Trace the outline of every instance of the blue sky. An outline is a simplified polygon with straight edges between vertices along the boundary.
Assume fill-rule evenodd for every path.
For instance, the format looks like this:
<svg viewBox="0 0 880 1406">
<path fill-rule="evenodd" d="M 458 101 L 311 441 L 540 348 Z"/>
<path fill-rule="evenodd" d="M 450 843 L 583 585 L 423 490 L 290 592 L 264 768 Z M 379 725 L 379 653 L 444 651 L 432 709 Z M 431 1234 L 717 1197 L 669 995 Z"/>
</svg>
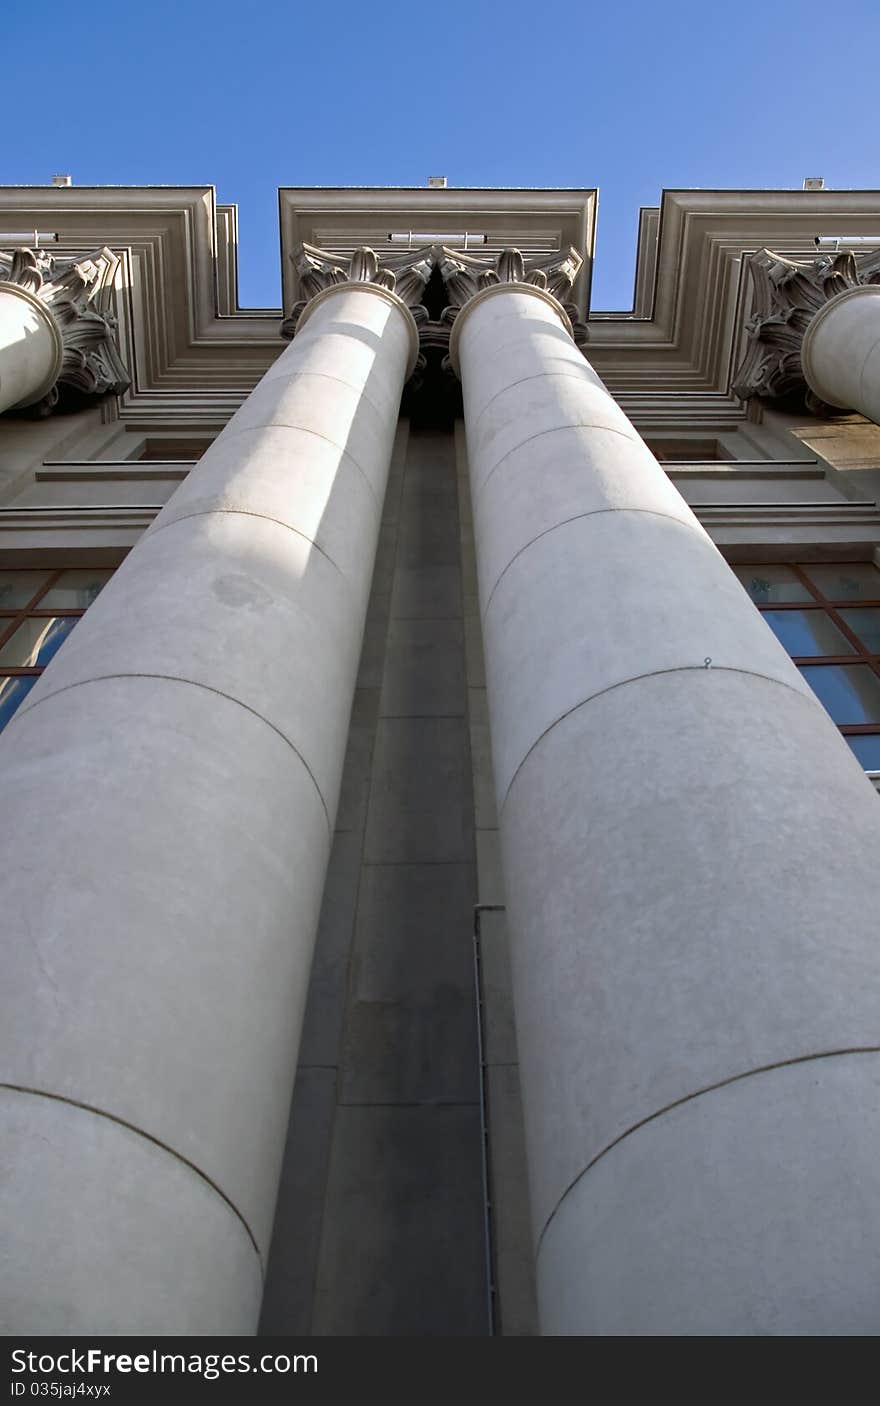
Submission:
<svg viewBox="0 0 880 1406">
<path fill-rule="evenodd" d="M 805 175 L 822 175 L 829 187 L 880 188 L 876 101 L 880 3 L 852 0 L 846 5 L 741 0 L 737 6 L 679 0 L 654 5 L 638 0 L 608 0 L 604 5 L 430 4 L 268 3 L 247 7 L 224 0 L 156 0 L 148 5 L 79 10 L 49 0 L 36 11 L 13 5 L 5 13 L 0 184 L 48 184 L 54 171 L 70 172 L 76 184 L 215 184 L 220 201 L 239 203 L 241 296 L 244 305 L 274 305 L 280 298 L 276 190 L 279 185 L 423 185 L 430 174 L 442 174 L 454 185 L 600 187 L 594 308 L 630 307 L 638 207 L 657 203 L 663 187 L 800 188 Z"/>
</svg>

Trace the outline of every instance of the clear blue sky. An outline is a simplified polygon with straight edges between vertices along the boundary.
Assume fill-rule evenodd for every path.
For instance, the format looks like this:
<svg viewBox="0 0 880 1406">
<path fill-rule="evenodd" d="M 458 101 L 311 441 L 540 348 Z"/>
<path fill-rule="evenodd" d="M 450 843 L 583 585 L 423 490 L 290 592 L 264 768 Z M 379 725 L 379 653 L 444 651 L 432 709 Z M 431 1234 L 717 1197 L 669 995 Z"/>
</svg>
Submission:
<svg viewBox="0 0 880 1406">
<path fill-rule="evenodd" d="M 3 19 L 4 79 L 0 107 L 4 137 L 0 183 L 48 184 L 54 171 L 70 172 L 76 184 L 215 184 L 219 201 L 239 203 L 241 296 L 243 305 L 276 305 L 280 299 L 276 188 L 280 185 L 424 185 L 428 174 L 445 174 L 454 185 L 600 187 L 594 308 L 630 307 L 638 207 L 658 203 L 662 187 L 799 187 L 806 175 L 821 175 L 830 187 L 880 188 L 877 99 L 880 10 L 879 0 L 852 0 L 845 5 L 742 0 L 736 5 L 680 0 L 654 5 L 635 0 L 565 5 L 464 3 L 304 4 L 268 0 L 247 7 L 224 0 L 159 0 L 100 11 L 47 1 L 35 10 L 12 4 Z"/>
</svg>

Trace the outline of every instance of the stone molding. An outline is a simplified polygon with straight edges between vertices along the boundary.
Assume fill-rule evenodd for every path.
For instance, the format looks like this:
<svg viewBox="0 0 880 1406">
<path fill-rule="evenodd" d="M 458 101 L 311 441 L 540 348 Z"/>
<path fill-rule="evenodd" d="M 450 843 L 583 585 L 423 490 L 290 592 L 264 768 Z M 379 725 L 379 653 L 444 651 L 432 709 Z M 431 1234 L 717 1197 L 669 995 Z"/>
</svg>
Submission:
<svg viewBox="0 0 880 1406">
<path fill-rule="evenodd" d="M 5 284 L 30 295 L 50 318 L 61 339 L 60 365 L 54 385 L 27 408 L 37 415 L 48 415 L 56 408 L 64 392 L 93 397 L 122 393 L 132 382 L 116 345 L 116 321 L 109 304 L 120 258 L 105 246 L 90 256 L 77 259 L 53 257 L 42 249 L 19 248 L 10 253 L 0 251 L 0 288 Z"/>
<path fill-rule="evenodd" d="M 874 251 L 860 256 L 847 252 L 806 260 L 792 259 L 765 248 L 752 256 L 749 263 L 753 287 L 755 311 L 746 325 L 748 340 L 746 352 L 732 383 L 732 390 L 745 401 L 756 396 L 771 398 L 801 396 L 809 409 L 818 414 L 840 413 L 840 407 L 829 407 L 810 391 L 804 374 L 802 357 L 804 338 L 815 317 L 838 295 L 880 283 L 880 252 Z"/>
</svg>

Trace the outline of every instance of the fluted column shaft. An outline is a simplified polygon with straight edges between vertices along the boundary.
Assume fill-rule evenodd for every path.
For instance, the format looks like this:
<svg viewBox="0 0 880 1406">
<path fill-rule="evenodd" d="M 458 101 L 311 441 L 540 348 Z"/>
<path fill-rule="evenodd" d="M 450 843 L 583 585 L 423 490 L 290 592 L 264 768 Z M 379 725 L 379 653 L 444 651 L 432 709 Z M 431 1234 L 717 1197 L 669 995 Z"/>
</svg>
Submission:
<svg viewBox="0 0 880 1406">
<path fill-rule="evenodd" d="M 508 906 L 543 1332 L 585 1335 L 875 1333 L 880 1263 L 880 965 L 878 946 L 880 806 L 849 750 L 698 522 L 573 342 L 561 308 L 541 290 L 502 283 L 473 297 L 455 321 L 452 355 L 463 382 L 496 785 Z"/>
<path fill-rule="evenodd" d="M 380 517 L 402 387 L 417 350 L 416 328 L 403 302 L 383 289 L 351 282 L 319 293 L 301 319 L 299 332 L 134 549 L 0 738 L 5 803 L 0 821 L 0 904 L 4 941 L 2 997 L 3 1222 L 11 1241 L 3 1272 L 3 1331 L 13 1333 L 247 1334 L 256 1326 L 314 936 L 334 818 Z"/>
<path fill-rule="evenodd" d="M 61 369 L 63 346 L 60 332 L 51 313 L 38 297 L 15 284 L 0 282 L 0 414 L 12 408 L 33 403 L 51 390 Z"/>
<path fill-rule="evenodd" d="M 872 284 L 846 290 L 832 297 L 814 316 L 805 333 L 801 351 L 802 368 L 809 387 L 823 402 L 842 409 L 856 411 L 880 424 L 880 285 Z"/>
</svg>

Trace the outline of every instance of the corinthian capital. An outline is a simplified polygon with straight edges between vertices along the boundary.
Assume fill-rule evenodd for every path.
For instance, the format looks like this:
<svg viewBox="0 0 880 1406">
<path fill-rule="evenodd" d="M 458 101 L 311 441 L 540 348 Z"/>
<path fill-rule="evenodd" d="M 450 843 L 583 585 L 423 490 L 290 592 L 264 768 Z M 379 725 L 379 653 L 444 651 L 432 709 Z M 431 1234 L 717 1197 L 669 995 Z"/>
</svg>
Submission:
<svg viewBox="0 0 880 1406">
<path fill-rule="evenodd" d="M 485 288 L 502 283 L 518 283 L 527 284 L 548 292 L 564 305 L 582 264 L 581 257 L 574 248 L 545 257 L 526 259 L 518 249 L 508 248 L 492 260 L 441 246 L 432 251 L 446 288 L 450 311 L 457 313 L 471 297 Z"/>
<path fill-rule="evenodd" d="M 852 288 L 880 283 L 880 253 L 875 251 L 858 257 L 850 252 L 820 257 L 812 260 L 796 260 L 763 248 L 749 260 L 754 293 L 754 312 L 746 327 L 748 340 L 746 352 L 732 383 L 733 392 L 744 399 L 759 396 L 778 398 L 795 394 L 804 396 L 810 408 L 820 408 L 807 385 L 802 366 L 801 353 L 804 336 L 815 315 L 833 297 Z"/>
<path fill-rule="evenodd" d="M 427 320 L 427 312 L 421 301 L 432 270 L 431 249 L 419 249 L 392 255 L 381 264 L 377 254 L 366 246 L 357 250 L 349 257 L 334 255 L 317 246 L 301 243 L 290 257 L 296 268 L 304 298 L 296 303 L 281 325 L 281 336 L 289 341 L 294 335 L 300 318 L 311 299 L 326 289 L 344 283 L 371 284 L 395 293 L 408 307 L 418 322 Z"/>
<path fill-rule="evenodd" d="M 82 259 L 54 257 L 39 249 L 20 248 L 11 253 L 0 252 L 0 283 L 14 284 L 37 298 L 52 318 L 60 334 L 62 346 L 60 368 L 54 385 L 34 409 L 39 414 L 46 414 L 55 408 L 63 391 L 67 390 L 81 395 L 100 396 L 110 392 L 119 393 L 130 385 L 130 377 L 120 355 L 116 340 L 116 320 L 111 312 L 110 301 L 119 259 L 109 248 L 105 247 Z"/>
<path fill-rule="evenodd" d="M 573 246 L 548 256 L 527 258 L 516 248 L 507 248 L 493 260 L 438 245 L 432 254 L 444 282 L 448 303 L 442 319 L 450 324 L 471 298 L 487 288 L 502 284 L 520 284 L 534 287 L 548 293 L 559 302 L 569 319 L 577 342 L 581 346 L 586 340 L 586 325 L 578 321 L 578 309 L 568 298 L 583 261 Z"/>
</svg>

